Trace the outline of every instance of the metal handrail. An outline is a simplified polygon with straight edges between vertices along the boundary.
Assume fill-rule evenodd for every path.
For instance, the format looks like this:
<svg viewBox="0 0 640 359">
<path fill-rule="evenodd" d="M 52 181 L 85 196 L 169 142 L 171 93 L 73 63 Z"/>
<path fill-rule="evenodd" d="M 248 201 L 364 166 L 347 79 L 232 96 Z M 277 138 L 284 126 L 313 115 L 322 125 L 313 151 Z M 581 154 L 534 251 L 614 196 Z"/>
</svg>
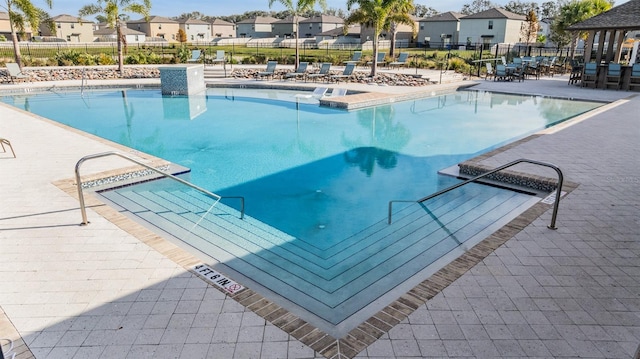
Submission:
<svg viewBox="0 0 640 359">
<path fill-rule="evenodd" d="M 216 200 L 216 203 L 222 199 L 223 197 L 193 184 L 173 175 L 152 167 L 128 156 L 118 152 L 110 151 L 86 156 L 80 159 L 75 166 L 75 174 L 78 194 L 83 221 L 80 225 L 86 225 L 89 223 L 87 219 L 85 202 L 84 199 L 80 174 L 80 168 L 83 163 L 88 160 L 110 156 L 117 156 L 130 161 L 157 173 L 165 177 L 169 178 L 203 193 L 204 194 Z M 241 198 L 241 219 L 244 218 L 244 197 L 227 197 L 230 198 Z"/>
<path fill-rule="evenodd" d="M 563 181 L 563 174 L 559 167 L 549 163 L 526 159 L 519 159 L 496 168 L 492 170 L 439 191 L 415 201 L 409 200 L 395 200 L 389 201 L 388 208 L 388 224 L 392 224 L 392 204 L 395 202 L 405 202 L 420 203 L 438 196 L 487 176 L 507 168 L 523 162 L 534 164 L 551 168 L 555 170 L 558 175 L 558 179 L 553 211 L 550 225 L 547 227 L 554 230 L 558 228 L 555 226 Z"/>
</svg>

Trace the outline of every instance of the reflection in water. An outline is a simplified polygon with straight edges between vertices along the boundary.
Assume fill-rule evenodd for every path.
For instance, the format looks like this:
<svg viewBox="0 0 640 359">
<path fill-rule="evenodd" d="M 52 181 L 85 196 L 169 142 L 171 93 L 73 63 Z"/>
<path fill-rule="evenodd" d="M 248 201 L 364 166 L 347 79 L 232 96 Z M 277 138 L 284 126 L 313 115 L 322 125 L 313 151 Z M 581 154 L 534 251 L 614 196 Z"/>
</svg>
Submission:
<svg viewBox="0 0 640 359">
<path fill-rule="evenodd" d="M 387 169 L 394 168 L 397 164 L 397 153 L 401 151 L 409 142 L 411 138 L 411 133 L 403 124 L 395 121 L 395 114 L 394 107 L 390 106 L 381 106 L 368 109 L 358 112 L 358 124 L 363 127 L 369 130 L 369 138 L 365 139 L 360 137 L 355 139 L 349 139 L 343 132 L 342 137 L 342 143 L 347 147 L 353 149 L 344 153 L 345 161 L 350 164 L 358 165 L 361 171 L 371 176 L 374 170 L 376 162 L 381 168 Z"/>
</svg>

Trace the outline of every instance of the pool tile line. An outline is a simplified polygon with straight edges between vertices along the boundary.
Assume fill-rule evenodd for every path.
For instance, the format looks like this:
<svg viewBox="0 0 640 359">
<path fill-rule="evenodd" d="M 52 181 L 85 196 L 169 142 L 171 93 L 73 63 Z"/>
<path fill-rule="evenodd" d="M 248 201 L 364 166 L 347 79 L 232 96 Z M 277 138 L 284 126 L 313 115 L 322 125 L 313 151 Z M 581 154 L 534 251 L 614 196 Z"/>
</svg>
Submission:
<svg viewBox="0 0 640 359">
<path fill-rule="evenodd" d="M 418 308 L 436 295 L 549 209 L 550 205 L 539 202 L 425 280 L 352 330 L 342 338 L 334 338 L 247 287 L 237 294 L 230 294 L 220 288 L 215 288 L 309 347 L 324 357 L 334 359 L 353 358 L 405 319 Z M 107 206 L 94 196 L 88 194 L 85 198 L 87 204 L 97 213 L 194 274 L 192 267 L 202 262 L 190 253 L 175 245 L 143 226 L 134 222 L 114 208 Z M 533 139 L 539 135 L 533 135 L 467 161 L 467 163 L 476 163 L 486 158 Z M 77 200 L 77 191 L 74 179 L 66 179 L 52 183 Z M 94 179 L 104 176 L 117 175 L 119 170 L 113 170 L 89 176 Z M 576 188 L 577 184 L 565 181 L 563 188 L 568 194 Z"/>
</svg>

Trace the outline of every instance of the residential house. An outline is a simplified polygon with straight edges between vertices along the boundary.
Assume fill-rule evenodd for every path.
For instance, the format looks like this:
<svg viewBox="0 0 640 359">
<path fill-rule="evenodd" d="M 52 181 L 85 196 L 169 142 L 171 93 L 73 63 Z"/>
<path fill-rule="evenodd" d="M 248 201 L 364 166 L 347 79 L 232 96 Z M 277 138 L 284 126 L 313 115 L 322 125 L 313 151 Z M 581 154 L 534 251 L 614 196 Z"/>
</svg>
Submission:
<svg viewBox="0 0 640 359">
<path fill-rule="evenodd" d="M 409 43 L 413 43 L 415 39 L 412 27 L 406 24 L 396 24 L 396 46 L 403 44 L 402 47 L 406 47 Z M 374 31 L 372 27 L 366 26 L 362 26 L 361 35 L 361 43 L 364 43 L 368 41 L 373 41 Z M 383 31 L 379 34 L 380 36 L 380 40 L 391 40 L 391 35 L 387 31 Z M 418 19 L 411 15 L 410 16 L 414 21 L 416 29 L 418 29 Z"/>
<path fill-rule="evenodd" d="M 460 33 L 459 38 L 460 42 L 469 46 L 473 44 L 481 44 L 486 49 L 493 45 L 503 43 L 514 44 L 522 42 L 523 36 L 522 30 L 525 26 L 526 20 L 525 16 L 513 13 L 501 8 L 494 8 L 460 18 Z"/>
<path fill-rule="evenodd" d="M 459 43 L 460 22 L 460 18 L 465 15 L 459 13 L 450 11 L 433 16 L 421 19 L 418 21 L 419 25 L 417 40 L 418 43 L 426 47 L 437 47 L 446 48 L 450 45 L 455 45 Z"/>
<path fill-rule="evenodd" d="M 117 42 L 117 32 L 115 28 L 111 28 L 104 26 L 100 26 L 98 30 L 94 31 L 95 42 Z M 144 43 L 146 38 L 146 34 L 142 32 L 135 30 L 122 26 L 121 31 L 127 44 Z"/>
<path fill-rule="evenodd" d="M 0 35 L 2 35 L 8 40 L 6 41 L 11 41 L 11 31 L 8 13 L 6 12 L 0 12 Z M 33 35 L 30 27 L 27 27 L 26 31 L 21 40 L 27 40 L 31 39 L 32 35 Z"/>
<path fill-rule="evenodd" d="M 183 20 L 179 22 L 179 28 L 185 32 L 187 39 L 187 41 L 192 42 L 198 41 L 203 42 L 208 42 L 212 40 L 211 31 L 211 24 L 205 21 L 197 19 L 190 19 Z"/>
<path fill-rule="evenodd" d="M 292 16 L 287 17 L 287 18 L 274 22 L 272 26 L 272 32 L 273 36 L 277 37 L 294 38 L 297 31 L 297 24 L 295 18 Z M 298 22 L 306 20 L 308 18 L 298 16 Z"/>
<path fill-rule="evenodd" d="M 54 29 L 50 29 L 46 24 L 41 23 L 39 27 L 39 32 L 42 37 L 54 37 L 66 40 L 68 42 L 92 42 L 94 39 L 93 33 L 95 26 L 94 22 L 87 21 L 71 15 L 61 14 L 50 19 L 54 25 Z"/>
<path fill-rule="evenodd" d="M 272 30 L 273 32 L 273 24 L 279 20 L 270 16 L 265 17 L 259 16 L 252 19 L 248 19 L 241 21 L 237 23 L 236 32 L 237 33 L 236 37 L 241 38 L 249 37 L 254 38 L 268 38 L 273 37 Z"/>
<path fill-rule="evenodd" d="M 212 25 L 211 29 L 211 33 L 213 38 L 232 38 L 236 36 L 236 25 L 230 22 L 225 21 L 220 19 L 216 19 L 210 24 Z"/>
<path fill-rule="evenodd" d="M 179 23 L 178 22 L 168 18 L 159 16 L 151 16 L 147 22 L 144 18 L 139 20 L 127 22 L 127 27 L 131 29 L 145 33 L 147 37 L 151 38 L 150 41 L 161 41 L 178 42 Z"/>
<path fill-rule="evenodd" d="M 314 37 L 317 35 L 343 26 L 344 20 L 341 18 L 334 16 L 326 15 L 322 15 L 300 21 L 300 29 L 299 38 L 309 38 Z"/>
</svg>

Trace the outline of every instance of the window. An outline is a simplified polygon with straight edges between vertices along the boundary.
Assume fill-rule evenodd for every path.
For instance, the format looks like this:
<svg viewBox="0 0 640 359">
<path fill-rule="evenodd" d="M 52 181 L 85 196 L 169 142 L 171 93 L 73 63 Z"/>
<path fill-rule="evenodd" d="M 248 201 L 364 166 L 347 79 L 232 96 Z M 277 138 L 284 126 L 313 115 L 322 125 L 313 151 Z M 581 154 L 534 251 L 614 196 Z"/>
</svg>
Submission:
<svg viewBox="0 0 640 359">
<path fill-rule="evenodd" d="M 135 41 L 138 42 L 139 40 L 139 36 L 137 35 L 135 35 Z"/>
<path fill-rule="evenodd" d="M 174 34 L 172 34 L 172 40 L 175 40 L 176 39 L 176 35 Z"/>
<path fill-rule="evenodd" d="M 424 30 L 424 24 L 421 24 L 420 26 L 420 30 Z"/>
<path fill-rule="evenodd" d="M 75 24 L 73 23 L 71 23 L 70 26 L 71 29 L 74 29 L 75 28 Z"/>
<path fill-rule="evenodd" d="M 57 23 L 57 28 L 60 29 L 61 27 L 61 23 Z"/>
<path fill-rule="evenodd" d="M 194 36 L 192 35 L 190 35 L 191 42 L 192 41 L 194 40 Z"/>
<path fill-rule="evenodd" d="M 71 41 L 71 37 L 69 34 L 67 37 L 66 35 L 66 40 L 69 41 Z"/>
<path fill-rule="evenodd" d="M 493 29 L 493 21 L 491 20 L 489 20 L 488 24 L 488 28 L 489 30 Z"/>
<path fill-rule="evenodd" d="M 158 27 L 160 29 L 162 29 L 162 24 L 159 24 Z"/>
<path fill-rule="evenodd" d="M 187 31 L 188 30 L 190 29 L 190 25 L 188 23 L 186 26 Z"/>
</svg>

